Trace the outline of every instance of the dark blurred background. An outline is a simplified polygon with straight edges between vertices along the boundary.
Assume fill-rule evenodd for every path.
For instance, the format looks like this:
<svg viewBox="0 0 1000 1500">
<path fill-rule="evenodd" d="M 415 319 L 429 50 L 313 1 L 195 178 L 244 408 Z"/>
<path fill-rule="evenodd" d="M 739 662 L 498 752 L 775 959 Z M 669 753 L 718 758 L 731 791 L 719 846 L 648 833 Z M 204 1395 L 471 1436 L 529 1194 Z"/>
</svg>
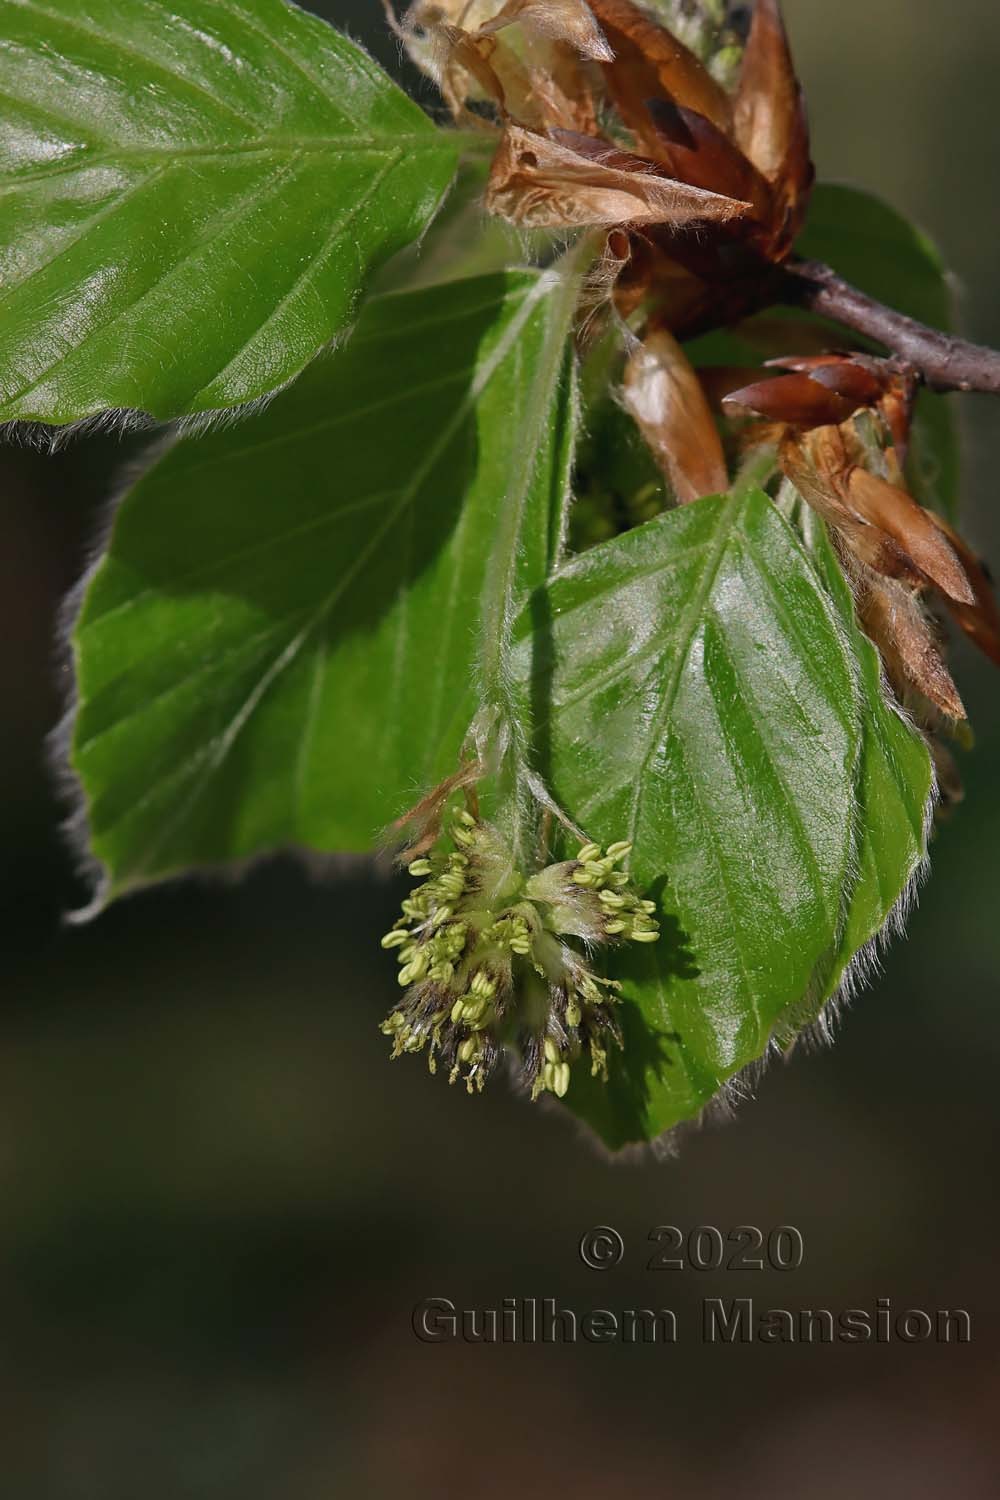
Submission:
<svg viewBox="0 0 1000 1500">
<path fill-rule="evenodd" d="M 81 572 L 98 509 L 136 445 L 88 439 L 53 457 L 13 447 L 0 451 L 0 686 L 6 711 L 0 758 L 4 1009 L 0 1054 L 0 1493 L 21 1500 L 191 1500 L 512 1493 L 719 1495 L 738 1489 L 776 1497 L 998 1495 L 1000 1474 L 996 1180 L 1000 1011 L 997 849 L 1000 842 L 1000 678 L 962 649 L 956 671 L 979 741 L 963 762 L 968 798 L 934 847 L 934 877 L 880 981 L 853 1006 L 834 1050 L 772 1069 L 734 1125 L 692 1133 L 676 1161 L 617 1166 L 599 1157 L 564 1119 L 510 1097 L 502 1082 L 473 1102 L 413 1062 L 389 1066 L 377 1023 L 394 996 L 394 971 L 377 947 L 398 895 L 361 862 L 316 885 L 291 861 L 272 862 L 240 886 L 187 885 L 140 895 L 81 930 L 59 925 L 81 893 L 61 840 L 41 743 L 61 711 L 53 642 L 58 600 Z M 811 106 L 819 172 L 879 191 L 933 234 L 955 271 L 965 332 L 1000 345 L 997 294 L 1000 31 L 994 0 L 787 0 L 786 10 Z M 430 1294 L 476 1308 L 516 1296 L 554 1297 L 574 1308 L 673 1305 L 682 1326 L 677 1347 L 419 1344 L 409 1327 L 412 1304 Z M 709 1347 L 697 1339 L 699 1298 L 750 1295 L 763 1305 L 967 1307 L 973 1318 L 972 1344 Z M 796 1273 L 645 1272 L 650 1226 L 798 1225 L 806 1258 Z M 966 398 L 966 531 L 1000 564 L 995 472 L 1000 409 L 985 398 Z M 575 1252 L 582 1231 L 601 1222 L 618 1227 L 627 1245 L 621 1268 L 588 1272 Z M 394 62 L 376 3 L 330 3 L 317 7 Z"/>
</svg>

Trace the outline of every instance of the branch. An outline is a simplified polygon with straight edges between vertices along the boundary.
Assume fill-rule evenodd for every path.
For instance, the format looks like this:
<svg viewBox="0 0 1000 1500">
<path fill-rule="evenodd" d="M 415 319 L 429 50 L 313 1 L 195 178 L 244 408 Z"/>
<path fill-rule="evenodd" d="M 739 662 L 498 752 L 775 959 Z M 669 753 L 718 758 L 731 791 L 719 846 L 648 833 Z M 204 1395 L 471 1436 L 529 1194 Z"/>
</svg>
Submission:
<svg viewBox="0 0 1000 1500">
<path fill-rule="evenodd" d="M 937 391 L 976 391 L 1000 394 L 1000 353 L 930 328 L 870 298 L 840 278 L 830 267 L 816 261 L 792 260 L 786 269 L 780 299 L 812 310 L 878 342 L 918 372 L 929 387 Z"/>
</svg>

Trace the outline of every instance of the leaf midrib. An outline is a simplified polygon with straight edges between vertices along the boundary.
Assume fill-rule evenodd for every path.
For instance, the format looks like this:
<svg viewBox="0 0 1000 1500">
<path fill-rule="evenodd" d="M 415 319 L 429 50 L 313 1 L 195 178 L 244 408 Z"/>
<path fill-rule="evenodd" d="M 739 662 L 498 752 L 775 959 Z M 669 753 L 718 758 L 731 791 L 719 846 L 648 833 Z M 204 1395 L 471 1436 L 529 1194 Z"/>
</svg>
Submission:
<svg viewBox="0 0 1000 1500">
<path fill-rule="evenodd" d="M 145 165 L 156 170 L 162 162 L 182 159 L 198 162 L 225 159 L 231 156 L 272 156 L 328 153 L 333 156 L 357 153 L 388 156 L 398 149 L 431 151 L 452 150 L 450 138 L 445 131 L 436 136 L 420 132 L 415 134 L 358 137 L 348 136 L 282 137 L 267 141 L 236 142 L 219 146 L 122 147 L 99 155 L 79 155 L 53 164 L 51 168 L 9 178 L 0 191 L 11 191 L 81 171 L 104 167 Z"/>
<path fill-rule="evenodd" d="M 653 721 L 639 771 L 633 782 L 634 789 L 629 818 L 628 841 L 634 845 L 643 792 L 650 760 L 662 737 L 664 729 L 675 702 L 680 682 L 709 597 L 717 579 L 728 545 L 737 525 L 738 515 L 747 497 L 737 489 L 725 501 L 719 517 L 717 537 L 706 558 L 701 578 L 681 615 L 677 636 L 679 645 L 658 712 Z M 734 936 L 733 948 L 760 1036 L 764 1034 L 760 1001 L 746 964 L 741 944 Z M 702 819 L 711 840 L 713 856 L 729 900 L 728 881 L 711 823 L 702 812 Z M 701 800 L 695 777 L 691 776 L 692 792 L 700 804 Z"/>
<path fill-rule="evenodd" d="M 746 498 L 737 491 L 726 500 L 720 513 L 717 536 L 705 560 L 701 577 L 681 614 L 676 636 L 678 647 L 657 714 L 652 721 L 643 758 L 633 784 L 634 790 L 630 807 L 627 840 L 634 844 L 649 762 L 661 738 L 669 716 L 673 709 L 682 676 L 708 599 L 716 581 L 727 546 L 736 527 L 737 515 Z"/>
<path fill-rule="evenodd" d="M 511 306 L 510 322 L 471 381 L 466 396 L 413 471 L 395 503 L 333 588 L 273 660 L 224 731 L 213 736 L 188 762 L 188 767 L 208 757 L 208 770 L 201 772 L 142 859 L 124 874 L 124 879 L 114 881 L 107 872 L 95 898 L 93 910 L 100 910 L 115 890 L 119 892 L 145 883 L 150 866 L 191 810 L 270 687 L 295 658 L 354 581 L 379 543 L 412 503 L 458 429 L 506 359 L 535 308 L 552 287 L 551 277 L 543 273 L 521 287 L 508 289 L 497 301 L 497 307 Z M 147 797 L 155 795 L 155 785 L 147 792 Z"/>
</svg>

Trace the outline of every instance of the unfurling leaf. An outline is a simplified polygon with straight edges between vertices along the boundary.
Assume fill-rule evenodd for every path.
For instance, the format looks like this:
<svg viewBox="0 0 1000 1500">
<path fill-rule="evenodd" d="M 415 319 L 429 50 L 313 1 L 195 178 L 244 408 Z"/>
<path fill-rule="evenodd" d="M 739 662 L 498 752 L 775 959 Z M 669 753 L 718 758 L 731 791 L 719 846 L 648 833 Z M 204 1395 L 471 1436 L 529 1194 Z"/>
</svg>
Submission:
<svg viewBox="0 0 1000 1500">
<path fill-rule="evenodd" d="M 517 665 L 539 767 L 561 807 L 595 839 L 623 835 L 634 842 L 629 868 L 638 888 L 657 898 L 661 939 L 610 970 L 622 984 L 623 1050 L 610 1055 L 606 1088 L 575 1068 L 566 1101 L 613 1146 L 653 1137 L 697 1112 L 731 1076 L 813 1015 L 857 948 L 869 940 L 907 884 L 923 854 L 922 818 L 930 781 L 927 753 L 918 737 L 888 710 L 883 741 L 877 663 L 854 625 L 851 595 L 829 596 L 799 542 L 765 494 L 700 499 L 567 562 L 522 615 Z M 874 671 L 874 699 L 857 673 L 860 652 Z M 893 812 L 883 842 L 877 797 Z M 859 837 L 866 841 L 862 891 L 856 858 Z M 900 775 L 900 821 L 889 786 Z M 859 789 L 863 780 L 872 801 L 866 812 Z"/>
</svg>

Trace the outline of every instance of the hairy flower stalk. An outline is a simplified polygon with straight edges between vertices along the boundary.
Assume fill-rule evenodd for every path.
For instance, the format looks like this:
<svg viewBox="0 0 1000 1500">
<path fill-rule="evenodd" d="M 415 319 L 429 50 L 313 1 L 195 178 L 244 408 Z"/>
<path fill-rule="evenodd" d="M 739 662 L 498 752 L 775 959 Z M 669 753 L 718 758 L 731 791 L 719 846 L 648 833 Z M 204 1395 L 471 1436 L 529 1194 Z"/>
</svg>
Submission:
<svg viewBox="0 0 1000 1500">
<path fill-rule="evenodd" d="M 393 1056 L 426 1051 L 432 1074 L 441 1058 L 452 1082 L 463 1077 L 469 1092 L 480 1090 L 507 1046 L 519 1051 L 523 1078 L 533 1098 L 545 1091 L 564 1097 L 569 1085 L 571 1064 L 586 1052 L 593 1075 L 607 1077 L 607 1047 L 622 1040 L 613 1012 L 619 985 L 593 972 L 586 955 L 596 947 L 626 942 L 651 943 L 659 936 L 654 902 L 638 897 L 621 865 L 632 847 L 623 841 L 603 850 L 595 843 L 584 844 L 573 859 L 552 863 L 530 874 L 513 866 L 507 844 L 495 827 L 463 809 L 429 853 L 410 862 L 409 873 L 423 880 L 402 903 L 402 915 L 381 944 L 396 953 L 404 996 L 380 1027 L 393 1043 Z"/>
</svg>

